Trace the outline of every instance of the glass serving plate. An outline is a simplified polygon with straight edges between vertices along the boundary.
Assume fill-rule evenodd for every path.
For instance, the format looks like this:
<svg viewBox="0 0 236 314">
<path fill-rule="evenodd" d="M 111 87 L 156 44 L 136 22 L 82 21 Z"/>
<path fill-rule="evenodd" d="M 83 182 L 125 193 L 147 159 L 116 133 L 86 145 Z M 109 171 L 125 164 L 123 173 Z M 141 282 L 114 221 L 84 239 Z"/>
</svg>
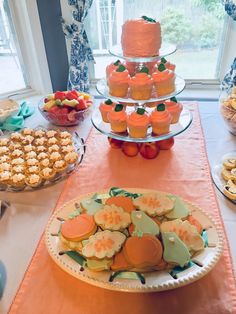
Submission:
<svg viewBox="0 0 236 314">
<path fill-rule="evenodd" d="M 94 110 L 92 116 L 92 123 L 97 130 L 106 135 L 115 139 L 121 140 L 129 142 L 153 142 L 162 140 L 170 138 L 179 134 L 185 131 L 190 125 L 192 121 L 192 114 L 188 109 L 184 108 L 180 116 L 179 122 L 175 124 L 171 124 L 170 128 L 170 132 L 162 135 L 153 135 L 151 127 L 148 128 L 147 136 L 144 138 L 135 138 L 131 137 L 126 133 L 116 133 L 112 131 L 109 123 L 105 123 L 102 119 L 101 113 L 98 108 Z M 127 107 L 126 110 L 128 114 L 134 110 L 134 107 Z M 149 112 L 155 108 L 147 108 L 146 106 L 146 111 Z"/>
<path fill-rule="evenodd" d="M 69 249 L 59 240 L 58 234 L 62 221 L 68 218 L 76 209 L 81 200 L 92 197 L 93 193 L 78 197 L 65 204 L 52 215 L 47 225 L 45 233 L 45 240 L 47 249 L 51 257 L 60 268 L 71 275 L 85 282 L 105 289 L 135 293 L 140 292 L 144 293 L 169 290 L 181 287 L 200 279 L 204 276 L 215 266 L 221 255 L 223 248 L 223 233 L 220 225 L 216 222 L 204 211 L 191 203 L 187 201 L 183 200 L 190 210 L 192 214 L 201 224 L 204 229 L 207 230 L 208 238 L 208 247 L 192 256 L 192 263 L 186 267 L 179 270 L 171 269 L 167 269 L 160 271 L 153 271 L 142 273 L 141 272 L 139 278 L 135 278 L 135 272 L 127 272 L 97 271 L 92 271 L 87 268 L 86 264 L 81 267 L 81 262 L 78 258 L 75 251 L 65 251 Z M 158 192 L 153 190 L 128 188 L 128 191 L 132 193 L 141 193 Z M 105 198 L 109 197 L 107 190 L 97 192 L 100 198 Z M 120 278 L 121 273 L 125 276 Z"/>
<path fill-rule="evenodd" d="M 68 165 L 66 169 L 65 170 L 61 172 L 56 174 L 54 178 L 49 180 L 43 180 L 41 184 L 39 186 L 35 187 L 28 186 L 26 185 L 22 187 L 17 187 L 17 188 L 7 184 L 0 184 L 0 191 L 13 192 L 28 192 L 45 188 L 51 186 L 68 177 L 81 163 L 83 159 L 85 152 L 86 148 L 85 147 L 84 139 L 80 137 L 77 133 L 78 132 L 75 132 L 71 135 L 73 135 L 73 144 L 75 148 L 75 150 L 78 154 L 79 157 L 75 163 Z M 3 134 L 3 137 L 9 137 L 12 132 L 8 132 Z M 39 130 L 37 129 L 48 131 L 49 129 L 46 129 L 42 127 L 38 127 L 34 130 Z M 50 128 L 51 131 L 52 130 L 60 131 L 61 130 Z"/>
<path fill-rule="evenodd" d="M 227 182 L 224 179 L 221 174 L 221 172 L 223 168 L 223 162 L 225 159 L 232 158 L 236 159 L 236 151 L 232 151 L 224 155 L 220 158 L 216 160 L 215 161 L 211 169 L 211 175 L 214 183 L 217 189 L 230 201 L 235 204 L 236 204 L 236 200 L 233 200 L 228 197 L 224 193 L 223 191 L 225 186 Z"/>
<path fill-rule="evenodd" d="M 130 62 L 138 62 L 136 63 L 150 62 L 155 61 L 172 54 L 177 50 L 176 46 L 172 44 L 168 43 L 163 43 L 162 46 L 159 51 L 159 55 L 157 55 L 150 57 L 144 57 L 124 56 L 123 54 L 122 47 L 119 45 L 114 46 L 109 49 L 109 53 L 114 56 L 124 59 Z"/>
<path fill-rule="evenodd" d="M 103 79 L 99 80 L 96 86 L 98 93 L 106 98 L 110 98 L 118 102 L 137 103 L 142 104 L 157 101 L 161 101 L 167 99 L 168 99 L 177 95 L 183 91 L 185 87 L 185 80 L 179 76 L 176 75 L 175 86 L 175 90 L 173 93 L 165 95 L 159 97 L 155 92 L 152 93 L 152 97 L 150 99 L 146 100 L 137 100 L 133 99 L 128 96 L 123 98 L 119 97 L 113 96 L 109 93 L 109 88 L 105 79 Z"/>
</svg>

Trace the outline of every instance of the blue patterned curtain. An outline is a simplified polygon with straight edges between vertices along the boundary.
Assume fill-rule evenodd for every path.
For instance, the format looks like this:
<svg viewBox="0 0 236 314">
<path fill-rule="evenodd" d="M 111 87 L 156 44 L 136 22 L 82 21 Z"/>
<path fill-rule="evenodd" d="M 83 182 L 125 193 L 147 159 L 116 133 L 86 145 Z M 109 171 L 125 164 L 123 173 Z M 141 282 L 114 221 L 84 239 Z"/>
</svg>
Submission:
<svg viewBox="0 0 236 314">
<path fill-rule="evenodd" d="M 231 87 L 236 86 L 236 58 L 235 58 L 232 64 L 230 69 L 226 74 L 221 84 L 221 88 L 222 90 L 226 90 L 228 92 L 233 88 Z M 235 21 L 236 21 L 236 1 L 234 0 L 223 0 L 222 3 L 224 4 L 225 10 L 230 17 Z"/>
<path fill-rule="evenodd" d="M 68 4 L 72 7 L 72 24 L 67 24 L 62 18 L 62 24 L 64 33 L 66 37 L 71 39 L 70 65 L 67 90 L 75 89 L 81 91 L 88 92 L 89 88 L 88 63 L 88 61 L 94 61 L 94 58 L 88 40 L 86 32 L 84 28 L 84 21 L 92 4 L 93 0 L 68 0 Z"/>
</svg>

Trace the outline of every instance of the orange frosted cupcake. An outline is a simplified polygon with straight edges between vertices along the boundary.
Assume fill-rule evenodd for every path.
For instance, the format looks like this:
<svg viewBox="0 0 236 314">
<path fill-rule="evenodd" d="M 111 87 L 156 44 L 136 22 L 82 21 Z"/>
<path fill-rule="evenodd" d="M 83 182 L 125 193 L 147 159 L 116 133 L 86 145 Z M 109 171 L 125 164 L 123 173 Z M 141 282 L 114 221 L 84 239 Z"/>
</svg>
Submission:
<svg viewBox="0 0 236 314">
<path fill-rule="evenodd" d="M 162 62 L 165 66 L 167 70 L 168 69 L 174 72 L 176 68 L 176 65 L 172 63 L 169 61 L 167 61 L 164 57 L 162 58 L 157 63 L 157 68 Z"/>
<path fill-rule="evenodd" d="M 158 66 L 158 70 L 152 74 L 152 76 L 154 84 L 155 89 L 158 96 L 162 96 L 167 95 L 175 91 L 175 74 L 173 71 L 166 69 L 165 65 L 162 63 Z"/>
<path fill-rule="evenodd" d="M 153 133 L 157 135 L 165 134 L 169 132 L 169 131 L 171 120 L 172 119 L 170 113 L 166 110 L 165 105 L 164 103 L 157 105 L 157 106 L 156 110 L 152 111 L 150 118 Z"/>
<path fill-rule="evenodd" d="M 109 123 L 108 116 L 107 118 L 108 112 L 109 112 L 113 109 L 116 104 L 117 103 L 115 103 L 111 101 L 113 100 L 109 99 L 105 101 L 100 103 L 99 109 L 101 113 L 102 117 L 102 120 L 107 123 Z"/>
<path fill-rule="evenodd" d="M 148 74 L 148 70 L 147 68 L 143 68 L 139 73 L 136 73 L 136 75 L 130 79 L 129 83 L 130 89 L 131 98 L 133 99 L 142 100 L 147 100 L 151 98 L 152 89 L 153 85 L 153 80 Z"/>
<path fill-rule="evenodd" d="M 183 107 L 181 103 L 179 103 L 175 97 L 173 97 L 169 99 L 171 100 L 165 101 L 166 108 L 169 112 L 171 115 L 172 119 L 171 124 L 174 124 L 178 122 L 179 120 L 180 115 L 182 111 Z"/>
<path fill-rule="evenodd" d="M 142 138 L 146 137 L 149 124 L 149 116 L 145 113 L 145 109 L 141 108 L 138 108 L 137 111 L 132 113 L 128 116 L 127 123 L 129 131 L 129 135 L 132 137 L 137 138 Z"/>
<path fill-rule="evenodd" d="M 118 68 L 121 63 L 120 59 L 119 61 L 118 59 L 116 62 L 109 64 L 106 68 L 106 77 L 107 81 L 108 81 L 110 74 Z"/>
<path fill-rule="evenodd" d="M 111 125 L 111 127 L 112 131 L 117 132 L 125 132 L 127 128 L 127 115 L 122 104 L 117 104 L 113 109 L 113 110 L 108 113 L 108 119 Z"/>
<path fill-rule="evenodd" d="M 122 65 L 120 65 L 117 69 L 110 74 L 108 82 L 109 88 L 109 93 L 114 96 L 119 97 L 126 97 L 128 92 L 128 84 L 130 77 L 130 76 L 126 68 Z"/>
</svg>

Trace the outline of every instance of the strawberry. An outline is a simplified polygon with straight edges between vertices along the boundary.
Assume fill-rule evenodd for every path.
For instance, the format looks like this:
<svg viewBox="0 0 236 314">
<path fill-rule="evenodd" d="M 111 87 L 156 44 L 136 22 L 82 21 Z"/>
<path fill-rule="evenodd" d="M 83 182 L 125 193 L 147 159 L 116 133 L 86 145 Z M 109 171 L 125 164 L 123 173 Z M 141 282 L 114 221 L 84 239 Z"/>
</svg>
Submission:
<svg viewBox="0 0 236 314">
<path fill-rule="evenodd" d="M 87 105 L 85 100 L 83 99 L 78 99 L 79 103 L 79 104 L 75 106 L 77 107 L 75 107 L 77 111 L 83 110 L 87 109 Z"/>
<path fill-rule="evenodd" d="M 65 100 L 64 99 L 66 98 L 66 94 L 64 92 L 58 91 L 55 93 L 55 99 Z"/>
<path fill-rule="evenodd" d="M 74 91 L 69 91 L 68 93 L 67 91 L 66 98 L 66 99 L 71 100 L 76 99 L 77 101 L 78 97 L 77 93 L 72 92 Z"/>
</svg>

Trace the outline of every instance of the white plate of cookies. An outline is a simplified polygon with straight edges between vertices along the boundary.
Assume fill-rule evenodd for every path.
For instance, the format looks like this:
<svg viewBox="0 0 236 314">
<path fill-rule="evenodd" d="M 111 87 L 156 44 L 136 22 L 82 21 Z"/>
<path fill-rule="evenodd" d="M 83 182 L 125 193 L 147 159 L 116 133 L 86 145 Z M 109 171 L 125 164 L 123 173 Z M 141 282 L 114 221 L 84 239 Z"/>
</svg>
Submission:
<svg viewBox="0 0 236 314">
<path fill-rule="evenodd" d="M 12 132 L 0 137 L 0 190 L 16 192 L 19 191 L 31 191 L 37 189 L 46 187 L 55 183 L 67 177 L 82 161 L 85 150 L 84 141 L 76 133 L 72 134 L 70 132 L 53 129 L 46 129 L 39 127 L 34 129 L 30 128 L 25 128 L 18 132 Z"/>
<path fill-rule="evenodd" d="M 224 155 L 220 160 L 216 162 L 211 171 L 213 180 L 216 186 L 220 192 L 232 202 L 236 204 L 236 151 L 232 151 Z"/>
<path fill-rule="evenodd" d="M 191 283 L 203 277 L 215 266 L 221 255 L 223 248 L 223 234 L 220 226 L 201 209 L 189 202 L 175 195 L 154 190 L 131 188 L 119 188 L 115 187 L 110 189 L 82 195 L 66 203 L 53 214 L 46 227 L 45 236 L 46 246 L 50 255 L 56 264 L 67 273 L 85 282 L 105 289 L 129 292 L 150 292 L 174 289 Z"/>
</svg>

